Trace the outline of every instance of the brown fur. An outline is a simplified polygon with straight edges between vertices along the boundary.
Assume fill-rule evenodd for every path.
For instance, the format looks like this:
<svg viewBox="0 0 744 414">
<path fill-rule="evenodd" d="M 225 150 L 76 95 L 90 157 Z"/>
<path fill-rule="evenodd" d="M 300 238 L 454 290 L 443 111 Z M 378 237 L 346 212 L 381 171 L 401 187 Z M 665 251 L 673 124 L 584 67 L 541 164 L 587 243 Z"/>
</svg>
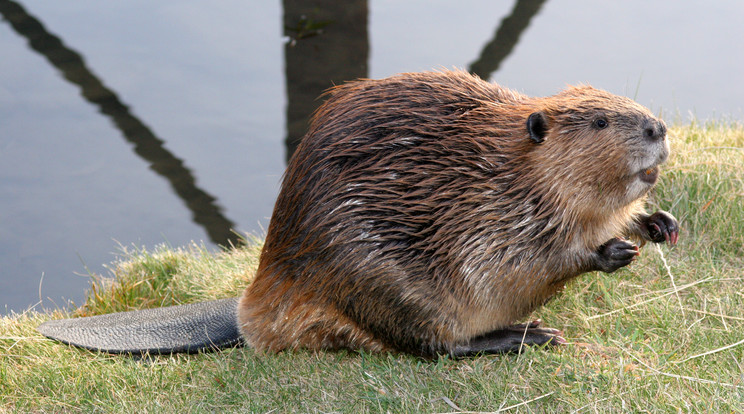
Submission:
<svg viewBox="0 0 744 414">
<path fill-rule="evenodd" d="M 597 269 L 595 255 L 600 246 L 616 236 L 646 237 L 638 223 L 644 215 L 644 197 L 651 185 L 638 182 L 639 169 L 663 162 L 667 154 L 666 143 L 650 144 L 642 136 L 646 123 L 665 128 L 648 110 L 630 100 L 588 86 L 572 87 L 552 97 L 532 98 L 484 81 L 460 71 L 405 74 L 385 79 L 350 82 L 330 91 L 288 167 L 273 214 L 255 280 L 244 292 L 239 308 L 239 324 L 249 346 L 274 351 L 293 348 L 395 350 L 428 356 L 447 352 L 477 336 L 515 323 L 546 301 L 572 277 Z M 527 117 L 538 112 L 545 115 L 547 127 L 544 143 L 532 142 L 526 126 Z M 596 129 L 592 123 L 601 116 L 610 123 L 606 129 Z"/>
</svg>

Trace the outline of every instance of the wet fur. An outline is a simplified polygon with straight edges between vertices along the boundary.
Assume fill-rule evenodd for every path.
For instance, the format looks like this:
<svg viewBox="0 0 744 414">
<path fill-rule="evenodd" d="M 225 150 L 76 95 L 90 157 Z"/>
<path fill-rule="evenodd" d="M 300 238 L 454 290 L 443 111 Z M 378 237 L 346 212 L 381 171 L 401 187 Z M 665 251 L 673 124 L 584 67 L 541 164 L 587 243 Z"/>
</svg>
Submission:
<svg viewBox="0 0 744 414">
<path fill-rule="evenodd" d="M 273 352 L 289 348 L 394 350 L 427 356 L 448 352 L 482 334 L 512 325 L 549 299 L 572 277 L 597 269 L 597 251 L 606 241 L 619 236 L 645 238 L 643 200 L 650 186 L 636 183 L 636 170 L 666 158 L 666 150 L 643 141 L 643 123 L 657 120 L 644 108 L 630 100 L 586 86 L 574 87 L 552 97 L 531 98 L 459 71 L 405 74 L 385 79 L 352 82 L 330 90 L 287 170 L 271 221 L 255 279 L 242 296 L 237 318 L 248 345 Z M 542 142 L 532 140 L 525 121 L 536 112 L 547 122 Z M 602 116 L 610 125 L 600 130 L 591 123 Z"/>
</svg>

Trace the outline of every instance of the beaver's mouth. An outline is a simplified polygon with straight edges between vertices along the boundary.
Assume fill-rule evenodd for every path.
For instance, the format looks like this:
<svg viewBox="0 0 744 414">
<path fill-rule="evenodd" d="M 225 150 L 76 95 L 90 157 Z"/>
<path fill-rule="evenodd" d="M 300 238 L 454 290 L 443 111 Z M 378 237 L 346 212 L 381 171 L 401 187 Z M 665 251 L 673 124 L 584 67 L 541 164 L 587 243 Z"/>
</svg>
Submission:
<svg viewBox="0 0 744 414">
<path fill-rule="evenodd" d="M 658 178 L 659 174 L 659 167 L 657 166 L 647 168 L 643 169 L 638 173 L 640 180 L 646 183 L 650 184 L 654 184 Z"/>
</svg>

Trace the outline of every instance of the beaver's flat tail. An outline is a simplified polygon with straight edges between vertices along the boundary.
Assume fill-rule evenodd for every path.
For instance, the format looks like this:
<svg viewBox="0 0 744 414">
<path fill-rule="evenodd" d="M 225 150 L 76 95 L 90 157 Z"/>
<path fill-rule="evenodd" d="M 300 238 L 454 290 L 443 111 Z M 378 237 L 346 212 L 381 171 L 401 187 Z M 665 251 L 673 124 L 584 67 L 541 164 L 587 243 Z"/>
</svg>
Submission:
<svg viewBox="0 0 744 414">
<path fill-rule="evenodd" d="M 89 317 L 47 321 L 37 328 L 40 333 L 48 337 L 73 346 L 110 353 L 151 354 L 192 353 L 225 348 L 241 344 L 242 341 L 237 322 L 237 310 L 238 298 L 232 298 L 177 306 L 101 315 Z"/>
</svg>

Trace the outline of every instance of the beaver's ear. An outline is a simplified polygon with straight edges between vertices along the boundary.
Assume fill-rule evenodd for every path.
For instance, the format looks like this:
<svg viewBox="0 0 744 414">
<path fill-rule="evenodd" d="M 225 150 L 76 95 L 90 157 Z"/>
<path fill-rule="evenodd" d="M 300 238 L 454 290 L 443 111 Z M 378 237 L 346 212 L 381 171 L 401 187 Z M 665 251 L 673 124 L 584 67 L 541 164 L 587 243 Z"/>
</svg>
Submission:
<svg viewBox="0 0 744 414">
<path fill-rule="evenodd" d="M 546 115 L 542 112 L 533 112 L 528 118 L 526 124 L 530 137 L 534 142 L 538 144 L 543 142 L 547 134 L 548 128 L 548 121 Z"/>
</svg>

